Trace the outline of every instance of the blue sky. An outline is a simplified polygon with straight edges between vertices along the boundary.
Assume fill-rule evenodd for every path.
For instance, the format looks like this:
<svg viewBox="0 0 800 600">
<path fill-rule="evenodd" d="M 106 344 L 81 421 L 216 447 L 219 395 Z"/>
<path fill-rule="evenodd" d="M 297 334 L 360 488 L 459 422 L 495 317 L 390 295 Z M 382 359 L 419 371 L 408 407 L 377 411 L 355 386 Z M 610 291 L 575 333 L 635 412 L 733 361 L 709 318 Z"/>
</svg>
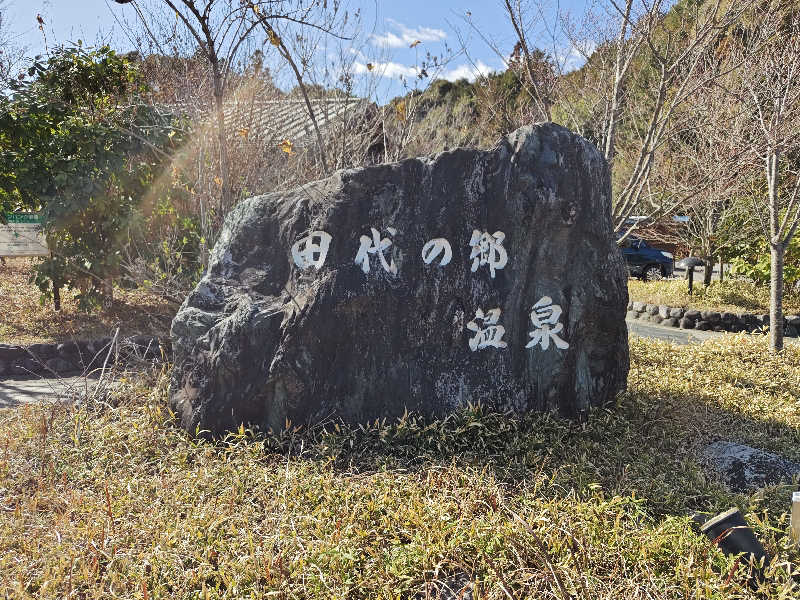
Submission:
<svg viewBox="0 0 800 600">
<path fill-rule="evenodd" d="M 512 49 L 515 39 L 513 31 L 505 16 L 501 0 L 349 0 L 349 8 L 360 8 L 363 16 L 363 30 L 360 44 L 350 50 L 354 57 L 354 72 L 370 76 L 378 85 L 377 96 L 390 97 L 402 92 L 402 78 L 406 79 L 408 86 L 421 85 L 415 76 L 427 52 L 439 56 L 447 56 L 450 60 L 434 75 L 450 79 L 461 77 L 474 78 L 476 71 L 502 70 L 503 60 L 482 37 L 488 38 L 505 56 Z M 102 40 L 111 41 L 114 47 L 122 50 L 131 49 L 113 15 L 135 19 L 133 8 L 106 0 L 6 0 L 7 25 L 16 43 L 27 48 L 30 55 L 44 52 L 44 40 L 35 20 L 38 13 L 43 16 L 48 46 L 80 39 L 90 45 Z M 552 4 L 545 6 L 541 15 L 528 28 L 529 35 L 540 45 L 551 49 L 553 43 L 546 24 L 553 22 L 558 11 L 583 12 L 586 3 L 575 0 L 551 0 Z M 578 59 L 570 56 L 570 48 L 556 50 L 572 64 Z M 480 35 L 465 20 L 468 14 Z M 419 45 L 409 47 L 419 39 Z"/>
</svg>

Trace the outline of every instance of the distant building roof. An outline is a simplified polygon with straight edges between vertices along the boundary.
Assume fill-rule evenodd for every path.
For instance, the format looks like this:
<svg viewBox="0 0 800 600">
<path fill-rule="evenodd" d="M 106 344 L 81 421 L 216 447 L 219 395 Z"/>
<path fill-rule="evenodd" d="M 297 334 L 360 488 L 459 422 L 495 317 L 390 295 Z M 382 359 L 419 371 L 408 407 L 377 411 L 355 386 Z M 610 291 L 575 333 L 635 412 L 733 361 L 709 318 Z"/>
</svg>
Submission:
<svg viewBox="0 0 800 600">
<path fill-rule="evenodd" d="M 224 107 L 225 121 L 229 134 L 235 134 L 262 142 L 267 146 L 277 145 L 284 140 L 289 140 L 297 148 L 313 147 L 317 142 L 313 124 L 304 99 L 282 97 L 270 100 L 244 99 L 226 102 Z M 322 136 L 326 139 L 345 133 L 349 136 L 367 135 L 371 137 L 375 136 L 373 117 L 378 108 L 366 99 L 355 97 L 333 96 L 309 100 Z M 185 115 L 192 119 L 210 119 L 210 110 L 201 110 L 188 104 L 175 104 L 168 107 L 173 113 Z"/>
</svg>

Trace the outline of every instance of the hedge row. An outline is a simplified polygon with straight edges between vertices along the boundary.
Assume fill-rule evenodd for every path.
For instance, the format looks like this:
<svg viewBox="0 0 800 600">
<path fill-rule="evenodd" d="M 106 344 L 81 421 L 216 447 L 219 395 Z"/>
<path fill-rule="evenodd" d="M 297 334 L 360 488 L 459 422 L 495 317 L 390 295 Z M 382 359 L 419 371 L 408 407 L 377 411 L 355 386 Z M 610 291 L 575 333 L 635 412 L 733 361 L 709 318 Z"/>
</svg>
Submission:
<svg viewBox="0 0 800 600">
<path fill-rule="evenodd" d="M 104 363 L 110 363 L 135 357 L 148 360 L 159 359 L 169 354 L 171 348 L 168 340 L 145 336 L 136 336 L 116 341 L 112 346 L 112 338 L 108 337 L 89 341 L 73 341 L 54 344 L 45 343 L 22 346 L 0 344 L 0 378 L 12 376 L 25 376 L 53 374 L 67 374 L 77 372 L 85 372 L 102 367 Z"/>
<path fill-rule="evenodd" d="M 634 319 L 644 320 L 665 326 L 706 331 L 761 333 L 766 333 L 770 326 L 770 318 L 768 314 L 739 313 L 710 311 L 689 310 L 679 307 L 672 307 L 664 305 L 656 305 L 635 301 L 629 303 L 627 317 Z M 784 318 L 784 335 L 792 337 L 800 337 L 800 315 L 789 315 Z"/>
</svg>

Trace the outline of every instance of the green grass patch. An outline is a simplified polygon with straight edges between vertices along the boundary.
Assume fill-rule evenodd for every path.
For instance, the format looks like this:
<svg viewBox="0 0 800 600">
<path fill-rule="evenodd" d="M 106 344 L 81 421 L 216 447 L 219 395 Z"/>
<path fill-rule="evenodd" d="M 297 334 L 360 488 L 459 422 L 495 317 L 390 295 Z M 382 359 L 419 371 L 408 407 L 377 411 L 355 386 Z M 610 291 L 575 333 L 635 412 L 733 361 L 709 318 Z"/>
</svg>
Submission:
<svg viewBox="0 0 800 600">
<path fill-rule="evenodd" d="M 714 281 L 706 288 L 695 279 L 692 296 L 688 295 L 688 281 L 681 279 L 672 279 L 649 282 L 645 282 L 638 279 L 628 279 L 628 285 L 630 300 L 690 309 L 738 312 L 769 313 L 769 287 L 738 279 L 727 279 L 722 282 Z M 786 294 L 783 301 L 785 314 L 800 314 L 800 294 Z"/>
<path fill-rule="evenodd" d="M 173 425 L 166 406 L 165 373 L 130 377 L 105 402 L 82 406 L 28 407 L 0 412 L 0 589 L 12 598 L 455 598 L 469 585 L 475 598 L 797 598 L 800 588 L 790 577 L 800 569 L 800 554 L 788 538 L 790 485 L 769 487 L 753 495 L 734 494 L 703 473 L 695 456 L 704 443 L 723 437 L 800 458 L 800 348 L 770 356 L 762 340 L 733 337 L 686 347 L 632 338 L 629 389 L 612 407 L 594 410 L 583 424 L 547 415 L 511 416 L 474 408 L 432 423 L 414 417 L 357 427 L 334 426 L 267 437 L 242 431 L 217 444 L 190 439 Z M 695 509 L 718 511 L 738 505 L 774 557 L 760 596 L 747 588 L 745 568 L 691 531 L 686 512 Z"/>
</svg>

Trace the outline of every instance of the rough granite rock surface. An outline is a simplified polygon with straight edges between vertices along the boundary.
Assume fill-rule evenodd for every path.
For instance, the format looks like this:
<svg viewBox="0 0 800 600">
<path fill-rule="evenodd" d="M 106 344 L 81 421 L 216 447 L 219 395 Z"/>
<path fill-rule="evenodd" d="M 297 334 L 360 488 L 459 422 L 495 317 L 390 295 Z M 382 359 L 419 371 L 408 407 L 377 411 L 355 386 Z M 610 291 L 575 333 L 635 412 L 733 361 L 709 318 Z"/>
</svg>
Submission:
<svg viewBox="0 0 800 600">
<path fill-rule="evenodd" d="M 714 472 L 733 490 L 739 492 L 750 492 L 765 486 L 791 482 L 793 477 L 800 475 L 800 465 L 783 457 L 754 447 L 723 440 L 710 443 L 702 452 L 703 459 Z"/>
<path fill-rule="evenodd" d="M 280 431 L 287 424 L 317 423 L 331 419 L 356 422 L 400 416 L 407 410 L 438 417 L 471 403 L 506 411 L 555 410 L 567 415 L 582 415 L 590 406 L 608 403 L 625 387 L 629 364 L 627 329 L 624 320 L 628 301 L 626 272 L 611 229 L 609 172 L 603 157 L 589 142 L 558 125 L 546 124 L 516 130 L 490 151 L 458 149 L 432 157 L 345 171 L 291 191 L 243 200 L 228 216 L 204 277 L 184 302 L 172 324 L 174 363 L 170 402 L 186 431 L 218 435 L 244 424 Z M 332 235 L 323 264 L 318 253 L 300 259 L 291 251 L 310 247 L 302 241 L 316 231 Z M 429 262 L 422 247 L 434 239 L 447 239 L 453 255 L 448 262 L 446 249 Z M 473 256 L 473 232 L 485 233 L 496 242 L 487 255 Z M 564 349 L 531 318 L 545 319 L 568 347 Z M 502 338 L 489 328 L 503 326 Z M 499 251 L 496 232 L 504 234 Z M 376 228 L 379 244 L 370 234 Z M 359 252 L 365 244 L 374 250 Z"/>
</svg>

